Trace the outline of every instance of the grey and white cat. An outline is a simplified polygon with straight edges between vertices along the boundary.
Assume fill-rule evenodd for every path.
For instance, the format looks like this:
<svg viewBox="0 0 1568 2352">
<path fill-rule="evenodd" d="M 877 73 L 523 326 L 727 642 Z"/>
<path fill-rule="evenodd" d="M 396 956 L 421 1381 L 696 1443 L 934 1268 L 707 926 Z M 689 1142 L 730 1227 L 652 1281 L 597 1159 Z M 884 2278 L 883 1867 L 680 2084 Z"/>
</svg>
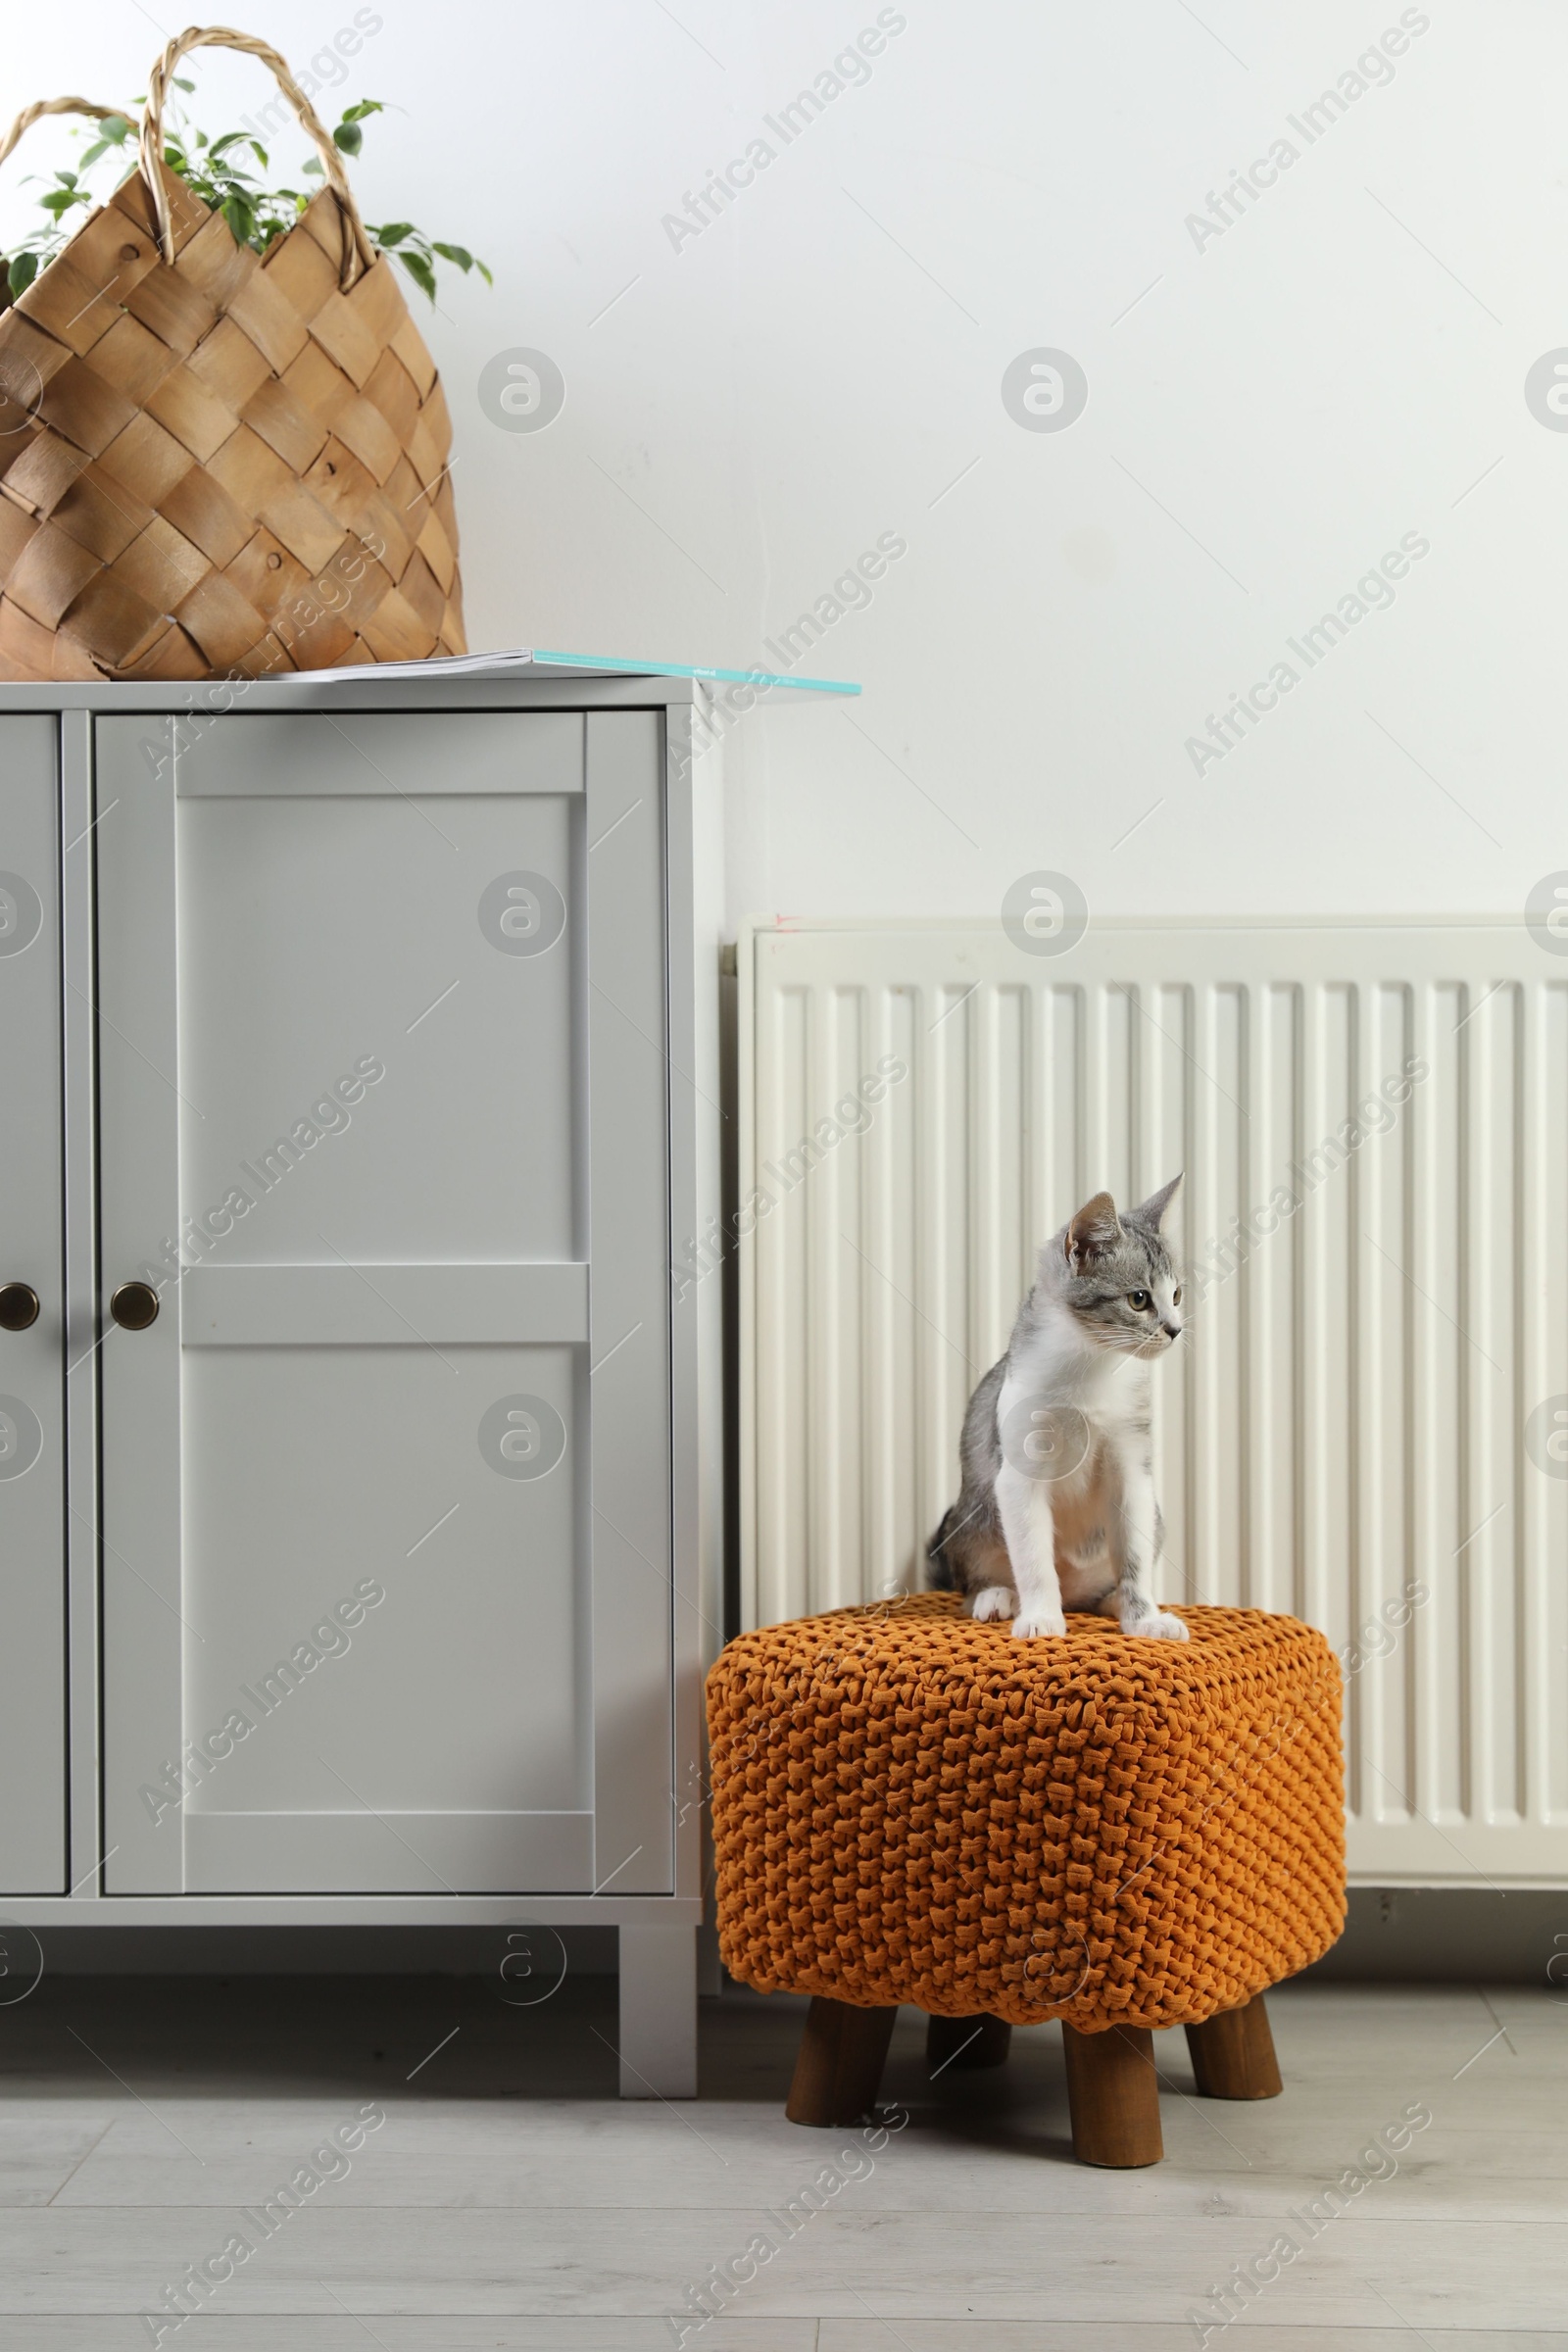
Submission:
<svg viewBox="0 0 1568 2352">
<path fill-rule="evenodd" d="M 1040 1252 L 1036 1283 L 1021 1307 L 1005 1354 L 980 1381 L 967 1409 L 960 1441 L 961 1491 L 928 1545 L 933 1585 L 963 1594 L 977 1620 L 1011 1618 L 1014 1639 L 1065 1634 L 1064 1605 L 1116 1617 L 1126 1634 L 1186 1641 L 1186 1624 L 1157 1606 L 1152 1589 L 1164 1536 L 1152 1472 L 1151 1365 L 1182 1334 L 1182 1286 L 1161 1229 L 1181 1176 L 1121 1217 L 1109 1194 L 1098 1193 Z"/>
</svg>

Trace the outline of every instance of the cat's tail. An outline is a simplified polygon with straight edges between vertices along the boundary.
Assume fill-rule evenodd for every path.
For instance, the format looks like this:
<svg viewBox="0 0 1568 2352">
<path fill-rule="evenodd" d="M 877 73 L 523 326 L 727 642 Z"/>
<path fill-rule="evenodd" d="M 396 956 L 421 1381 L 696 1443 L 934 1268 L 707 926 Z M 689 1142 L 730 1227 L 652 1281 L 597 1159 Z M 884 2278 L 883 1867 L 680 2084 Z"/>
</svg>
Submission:
<svg viewBox="0 0 1568 2352">
<path fill-rule="evenodd" d="M 930 1539 L 927 1549 L 928 1573 L 928 1587 L 933 1590 L 951 1592 L 957 1590 L 956 1575 L 944 1549 L 945 1543 L 952 1528 L 957 1509 L 956 1502 L 946 1511 L 938 1528 Z"/>
</svg>

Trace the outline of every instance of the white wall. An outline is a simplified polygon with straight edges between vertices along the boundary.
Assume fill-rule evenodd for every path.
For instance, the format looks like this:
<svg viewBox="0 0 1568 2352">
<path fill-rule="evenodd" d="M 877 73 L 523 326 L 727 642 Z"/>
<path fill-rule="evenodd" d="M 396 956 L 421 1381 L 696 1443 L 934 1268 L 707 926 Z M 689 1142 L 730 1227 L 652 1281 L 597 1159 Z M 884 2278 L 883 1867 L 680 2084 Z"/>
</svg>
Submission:
<svg viewBox="0 0 1568 2352">
<path fill-rule="evenodd" d="M 727 753 L 728 911 L 988 912 L 1020 871 L 1065 869 L 1102 911 L 1514 907 L 1568 853 L 1557 704 L 1568 561 L 1568 437 L 1535 421 L 1522 391 L 1531 363 L 1568 339 L 1568 18 L 1543 0 L 1436 0 L 1395 71 L 1310 146 L 1287 124 L 1402 15 L 1396 0 L 1289 10 L 1257 0 L 899 2 L 906 28 L 788 148 L 714 224 L 674 250 L 662 220 L 878 16 L 876 0 L 416 8 L 376 0 L 381 24 L 341 86 L 407 109 L 371 129 L 357 179 L 368 218 L 410 217 L 491 260 L 497 288 L 453 282 L 428 329 L 453 403 L 471 639 L 746 664 L 887 530 L 908 551 L 802 666 L 865 682 L 860 704 L 754 713 Z M 116 101 L 144 88 L 154 26 L 119 0 L 19 14 L 6 42 L 13 103 L 74 87 Z M 1198 776 L 1184 743 L 1286 648 L 1410 531 L 1431 553 L 1238 747 Z M 494 353 L 544 349 L 566 378 L 565 409 L 542 433 L 504 432 L 480 412 L 476 379 Z M 1088 411 L 1063 433 L 1021 430 L 999 392 L 1007 363 L 1036 346 L 1064 347 L 1088 371 Z M 1198 251 L 1184 218 L 1282 134 L 1303 152 L 1252 211 Z M 272 0 L 243 17 L 304 65 L 354 16 L 350 0 Z M 196 69 L 224 123 L 261 102 L 260 69 L 223 58 Z M 19 177 L 66 151 L 52 125 L 6 167 L 2 224 L 15 224 Z"/>
</svg>

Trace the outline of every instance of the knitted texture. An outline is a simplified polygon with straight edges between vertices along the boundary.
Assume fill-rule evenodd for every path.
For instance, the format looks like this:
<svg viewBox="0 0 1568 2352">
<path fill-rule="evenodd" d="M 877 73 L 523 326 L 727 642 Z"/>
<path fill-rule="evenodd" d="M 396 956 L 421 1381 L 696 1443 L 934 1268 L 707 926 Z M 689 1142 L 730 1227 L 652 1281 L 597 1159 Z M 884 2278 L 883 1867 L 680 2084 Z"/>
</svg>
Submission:
<svg viewBox="0 0 1568 2352">
<path fill-rule="evenodd" d="M 909 2002 L 937 2015 L 994 2014 L 1018 2025 L 1058 2017 L 1089 2033 L 1118 2023 L 1164 2029 L 1233 2008 L 1322 1955 L 1345 1924 L 1345 1845 L 1340 1666 L 1323 1636 L 1288 1616 L 1215 1607 L 1183 1608 L 1188 1643 L 1126 1636 L 1106 1618 L 1074 1613 L 1065 1638 L 1013 1642 L 1008 1625 L 971 1622 L 951 1596 L 932 1594 L 772 1626 L 730 1642 L 707 1681 L 720 1951 L 731 1975 L 760 1990 L 822 1994 L 859 2006 Z"/>
</svg>

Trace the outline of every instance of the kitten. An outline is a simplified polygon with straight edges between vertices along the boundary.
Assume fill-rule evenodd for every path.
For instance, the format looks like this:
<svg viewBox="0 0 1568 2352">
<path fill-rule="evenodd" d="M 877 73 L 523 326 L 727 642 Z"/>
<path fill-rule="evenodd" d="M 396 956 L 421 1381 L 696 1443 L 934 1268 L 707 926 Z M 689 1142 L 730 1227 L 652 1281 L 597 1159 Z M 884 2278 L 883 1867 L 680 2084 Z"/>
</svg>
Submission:
<svg viewBox="0 0 1568 2352">
<path fill-rule="evenodd" d="M 1120 1218 L 1108 1193 L 1098 1193 L 1040 1252 L 1036 1284 L 1020 1308 L 1005 1356 L 979 1382 L 967 1409 L 960 1441 L 961 1491 L 928 1545 L 933 1585 L 964 1595 L 976 1620 L 1011 1618 L 1014 1639 L 1065 1634 L 1064 1605 L 1116 1617 L 1126 1634 L 1187 1640 L 1183 1620 L 1158 1608 L 1151 1591 L 1163 1541 L 1163 1524 L 1152 1487 L 1150 1364 L 1180 1337 L 1182 1286 L 1160 1230 L 1181 1176 Z"/>
</svg>

